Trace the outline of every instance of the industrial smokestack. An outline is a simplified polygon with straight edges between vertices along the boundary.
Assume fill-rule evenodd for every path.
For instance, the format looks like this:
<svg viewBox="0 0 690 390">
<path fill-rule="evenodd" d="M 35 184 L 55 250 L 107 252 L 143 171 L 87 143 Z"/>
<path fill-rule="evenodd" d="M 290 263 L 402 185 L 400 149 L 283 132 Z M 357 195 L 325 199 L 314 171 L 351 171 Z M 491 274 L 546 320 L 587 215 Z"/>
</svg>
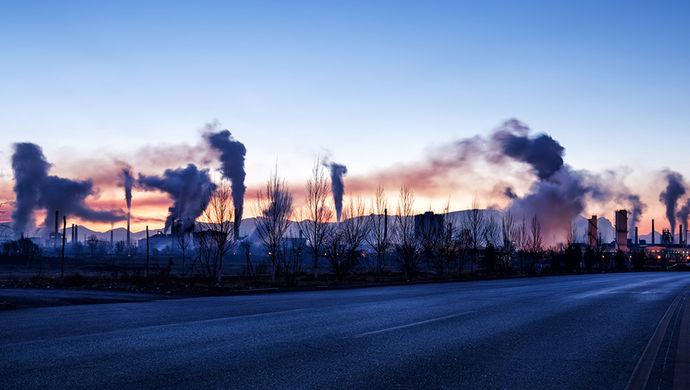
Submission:
<svg viewBox="0 0 690 390">
<path fill-rule="evenodd" d="M 131 244 L 130 239 L 130 217 L 131 217 L 130 213 L 128 213 L 127 218 L 127 227 L 126 238 L 126 242 L 127 248 L 129 248 Z"/>
<path fill-rule="evenodd" d="M 651 242 L 653 246 L 655 243 L 655 221 L 656 220 L 652 219 L 652 227 Z"/>
<path fill-rule="evenodd" d="M 598 241 L 597 243 L 598 236 L 598 232 L 597 217 L 598 216 L 594 215 L 588 220 L 588 244 L 590 248 L 594 248 L 597 247 Z"/>
<path fill-rule="evenodd" d="M 678 244 L 681 245 L 683 244 L 683 226 L 681 223 L 679 226 Z"/>
<path fill-rule="evenodd" d="M 388 217 L 387 208 L 384 208 L 384 243 L 387 239 L 388 227 Z"/>
<path fill-rule="evenodd" d="M 625 252 L 627 252 L 628 248 L 627 244 L 628 234 L 628 225 L 627 210 L 617 210 L 615 213 L 616 244 L 618 250 Z"/>
<path fill-rule="evenodd" d="M 635 245 L 639 245 L 638 234 L 638 228 L 639 227 L 635 226 Z"/>
</svg>

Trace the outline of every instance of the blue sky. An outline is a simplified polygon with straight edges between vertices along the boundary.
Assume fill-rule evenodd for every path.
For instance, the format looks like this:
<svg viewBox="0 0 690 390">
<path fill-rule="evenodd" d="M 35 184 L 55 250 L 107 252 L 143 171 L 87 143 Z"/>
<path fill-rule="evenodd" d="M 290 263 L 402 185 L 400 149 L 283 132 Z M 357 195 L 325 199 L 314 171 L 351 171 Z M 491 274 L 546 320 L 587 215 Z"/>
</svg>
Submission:
<svg viewBox="0 0 690 390">
<path fill-rule="evenodd" d="M 112 1 L 14 1 L 0 4 L 0 110 L 2 165 L 6 171 L 11 142 L 27 140 L 42 144 L 48 155 L 132 150 L 145 144 L 198 142 L 200 128 L 215 118 L 248 146 L 248 182 L 262 181 L 277 160 L 289 179 L 303 179 L 314 156 L 328 149 L 355 174 L 421 158 L 428 148 L 460 138 L 487 132 L 507 118 L 517 117 L 538 131 L 549 132 L 566 147 L 566 160 L 575 167 L 596 170 L 625 166 L 635 170 L 674 167 L 687 175 L 690 119 L 690 2 L 513 1 L 449 2 L 436 1 L 200 2 Z"/>
</svg>

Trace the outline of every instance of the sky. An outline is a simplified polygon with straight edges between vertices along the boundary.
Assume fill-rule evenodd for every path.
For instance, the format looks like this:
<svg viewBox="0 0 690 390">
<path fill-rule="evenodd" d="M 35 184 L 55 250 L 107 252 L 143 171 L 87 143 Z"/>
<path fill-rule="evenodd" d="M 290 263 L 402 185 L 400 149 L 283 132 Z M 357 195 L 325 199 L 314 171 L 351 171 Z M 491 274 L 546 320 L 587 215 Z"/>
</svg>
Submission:
<svg viewBox="0 0 690 390">
<path fill-rule="evenodd" d="M 302 185 L 316 156 L 325 155 L 348 166 L 348 177 L 364 176 L 401 164 L 414 164 L 432 151 L 455 140 L 490 132 L 508 118 L 519 118 L 537 132 L 546 132 L 566 147 L 565 161 L 573 167 L 599 172 L 611 169 L 627 173 L 626 182 L 640 192 L 649 205 L 649 213 L 661 217 L 659 170 L 670 167 L 689 177 L 690 116 L 690 6 L 689 2 L 581 1 L 449 1 L 179 2 L 159 1 L 11 1 L 0 4 L 0 150 L 1 196 L 11 198 L 12 174 L 9 160 L 14 142 L 27 141 L 41 145 L 55 172 L 63 176 L 87 178 L 103 158 L 124 159 L 161 145 L 198 145 L 205 124 L 216 121 L 247 146 L 247 183 L 250 188 L 265 180 L 275 165 L 294 187 Z M 421 207 L 439 208 L 450 196 L 454 208 L 468 208 L 472 193 L 462 188 L 450 188 L 447 194 L 420 195 Z M 155 172 L 184 165 L 184 161 L 141 162 L 136 171 Z M 101 184 L 97 198 L 116 198 L 115 190 Z M 146 213 L 153 219 L 157 212 L 153 208 Z"/>
</svg>

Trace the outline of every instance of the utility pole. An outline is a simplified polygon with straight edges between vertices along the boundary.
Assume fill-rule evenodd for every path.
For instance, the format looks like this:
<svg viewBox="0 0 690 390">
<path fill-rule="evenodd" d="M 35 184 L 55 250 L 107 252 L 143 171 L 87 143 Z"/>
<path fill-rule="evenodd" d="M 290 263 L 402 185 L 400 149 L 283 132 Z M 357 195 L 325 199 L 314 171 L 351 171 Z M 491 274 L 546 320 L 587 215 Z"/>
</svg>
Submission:
<svg viewBox="0 0 690 390">
<path fill-rule="evenodd" d="M 63 232 L 62 236 L 61 255 L 61 280 L 65 279 L 64 278 L 64 262 L 65 254 L 66 234 L 66 216 L 63 216 Z"/>
<path fill-rule="evenodd" d="M 146 265 L 145 274 L 147 281 L 149 277 L 149 229 L 147 225 L 146 227 Z"/>
<path fill-rule="evenodd" d="M 384 238 L 383 236 L 384 242 L 387 242 L 388 230 L 388 215 L 387 208 L 384 208 Z"/>
</svg>

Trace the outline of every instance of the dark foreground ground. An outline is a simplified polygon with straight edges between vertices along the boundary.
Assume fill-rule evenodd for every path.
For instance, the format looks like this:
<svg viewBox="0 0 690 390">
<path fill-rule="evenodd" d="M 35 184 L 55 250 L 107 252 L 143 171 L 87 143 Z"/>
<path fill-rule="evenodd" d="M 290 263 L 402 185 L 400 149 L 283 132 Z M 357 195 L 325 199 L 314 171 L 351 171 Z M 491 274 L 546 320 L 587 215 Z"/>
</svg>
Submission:
<svg viewBox="0 0 690 390">
<path fill-rule="evenodd" d="M 688 388 L 690 307 L 687 303 L 690 274 L 650 273 L 552 277 L 296 293 L 155 300 L 138 302 L 34 308 L 0 311 L 0 388 L 54 388 L 58 387 L 115 388 L 173 387 L 180 388 L 273 388 L 277 387 L 364 388 L 396 387 L 409 388 L 626 388 Z"/>
</svg>

